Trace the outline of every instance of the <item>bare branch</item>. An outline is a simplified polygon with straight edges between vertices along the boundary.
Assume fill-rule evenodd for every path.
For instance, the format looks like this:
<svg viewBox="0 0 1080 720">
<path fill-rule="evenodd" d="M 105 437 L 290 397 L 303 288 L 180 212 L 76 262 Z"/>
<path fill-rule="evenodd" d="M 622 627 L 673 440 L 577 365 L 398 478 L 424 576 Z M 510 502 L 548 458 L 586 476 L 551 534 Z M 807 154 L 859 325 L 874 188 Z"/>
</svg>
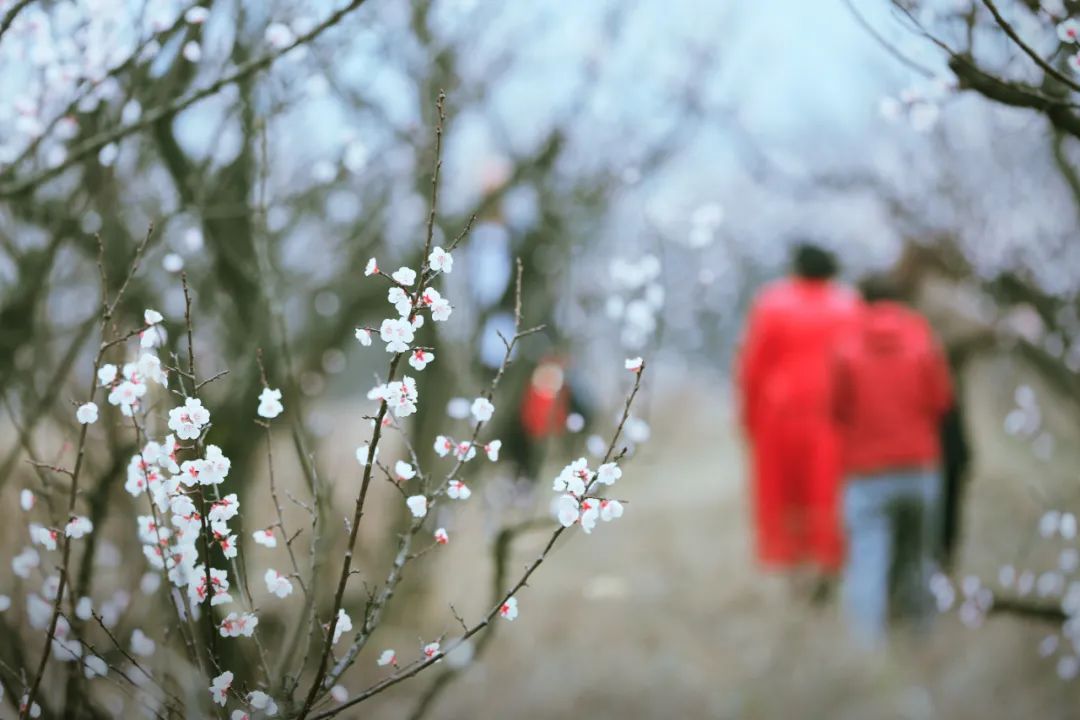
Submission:
<svg viewBox="0 0 1080 720">
<path fill-rule="evenodd" d="M 1048 75 L 1074 91 L 1080 91 L 1080 84 L 1063 74 L 1051 65 L 1023 40 L 1012 26 L 1002 15 L 992 0 L 982 0 L 983 3 L 992 14 L 996 22 L 1011 40 Z"/>
</svg>

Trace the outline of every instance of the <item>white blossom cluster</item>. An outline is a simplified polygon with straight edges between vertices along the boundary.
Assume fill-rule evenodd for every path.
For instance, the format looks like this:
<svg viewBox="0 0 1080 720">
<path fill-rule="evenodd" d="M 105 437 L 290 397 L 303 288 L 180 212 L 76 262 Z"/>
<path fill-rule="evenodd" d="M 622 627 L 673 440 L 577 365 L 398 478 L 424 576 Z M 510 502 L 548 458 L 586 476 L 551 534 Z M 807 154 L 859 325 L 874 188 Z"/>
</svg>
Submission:
<svg viewBox="0 0 1080 720">
<path fill-rule="evenodd" d="M 165 339 L 165 317 L 153 310 L 145 310 L 145 328 L 127 337 L 139 337 L 137 359 L 120 365 L 100 364 L 90 399 L 74 409 L 83 440 L 102 419 L 114 420 L 140 438 L 139 450 L 128 459 L 124 487 L 139 509 L 129 520 L 145 563 L 138 590 L 149 596 L 161 592 L 169 598 L 181 624 L 211 615 L 221 642 L 252 640 L 261 652 L 260 615 L 268 605 L 257 606 L 240 575 L 238 530 L 242 507 L 238 494 L 222 492 L 232 469 L 232 460 L 213 442 L 214 426 L 211 411 L 194 393 L 199 386 L 190 373 L 166 366 L 157 354 Z M 394 378 L 400 363 L 421 371 L 435 359 L 431 349 L 416 346 L 416 333 L 427 314 L 437 323 L 451 317 L 452 305 L 429 283 L 453 269 L 452 253 L 436 246 L 419 271 L 404 267 L 387 276 L 373 259 L 366 272 L 391 282 L 388 300 L 395 313 L 382 321 L 379 334 L 391 356 L 389 378 L 368 391 L 367 398 L 378 403 L 381 424 L 372 419 L 371 438 L 356 449 L 356 458 L 367 480 L 380 471 L 400 490 L 416 535 L 440 501 L 467 502 L 474 492 L 458 475 L 480 452 L 492 463 L 499 461 L 502 441 L 480 438 L 496 414 L 494 387 L 463 403 L 456 419 L 466 426 L 454 434 L 438 434 L 433 445 L 436 456 L 450 467 L 441 480 L 422 469 L 415 455 L 380 464 L 380 432 L 416 414 L 420 400 L 416 379 L 408 375 Z M 616 462 L 604 462 L 593 472 L 582 458 L 567 466 L 555 482 L 558 520 L 564 528 L 577 524 L 590 534 L 598 521 L 611 521 L 623 515 L 622 503 L 593 494 L 594 485 L 610 488 L 623 474 Z M 96 531 L 91 518 L 73 513 L 61 523 L 39 521 L 43 506 L 33 489 L 20 492 L 19 506 L 34 518 L 27 521 L 29 543 L 11 559 L 12 572 L 23 582 L 59 563 L 61 554 Z M 51 656 L 61 662 L 79 662 L 87 678 L 112 675 L 113 669 L 89 647 L 62 609 L 62 577 L 47 574 L 38 592 L 27 592 L 26 608 L 32 628 L 43 631 L 56 622 Z M 287 697 L 274 697 L 265 690 L 238 686 L 237 669 L 215 664 L 213 677 L 206 677 L 208 701 L 229 711 L 231 719 L 274 717 Z M 116 627 L 132 603 L 129 594 L 119 590 L 103 602 L 86 596 L 73 601 L 74 616 L 83 622 L 96 617 L 108 628 Z M 163 633 L 169 622 L 154 628 L 132 628 L 122 648 L 131 658 L 156 658 L 171 639 Z M 269 604 L 291 598 L 298 582 L 305 595 L 310 591 L 297 573 L 264 566 L 260 570 Z M 282 391 L 264 384 L 252 407 L 253 420 L 266 427 L 286 412 Z M 329 623 L 323 623 L 327 652 L 354 631 L 353 620 L 339 594 Z M 280 521 L 254 523 L 253 542 L 268 551 L 291 543 Z M 422 642 L 415 662 L 439 662 L 446 651 L 440 641 Z M 510 593 L 490 613 L 511 622 L 518 617 L 519 599 Z M 431 550 L 450 543 L 450 532 L 442 526 L 427 530 Z M 331 697 L 344 704 L 350 697 L 334 676 L 325 684 Z M 399 668 L 399 654 L 387 648 L 378 655 L 377 666 Z M 645 366 L 639 357 L 624 362 L 629 373 L 639 374 Z M 371 330 L 362 327 L 356 335 L 363 346 L 371 346 Z M 100 410 L 92 398 L 103 391 L 110 407 Z M 10 597 L 0 594 L 0 613 L 11 607 Z M 179 374 L 171 384 L 169 372 Z"/>
<path fill-rule="evenodd" d="M 622 476 L 622 471 L 617 464 L 611 462 L 600 465 L 595 472 L 591 471 L 585 458 L 580 458 L 565 467 L 555 479 L 552 488 L 556 493 L 561 493 L 557 499 L 555 507 L 558 520 L 566 528 L 579 522 L 584 533 L 592 533 L 598 520 L 609 522 L 622 516 L 624 509 L 619 500 L 599 498 L 589 494 L 596 483 L 610 487 Z"/>
</svg>

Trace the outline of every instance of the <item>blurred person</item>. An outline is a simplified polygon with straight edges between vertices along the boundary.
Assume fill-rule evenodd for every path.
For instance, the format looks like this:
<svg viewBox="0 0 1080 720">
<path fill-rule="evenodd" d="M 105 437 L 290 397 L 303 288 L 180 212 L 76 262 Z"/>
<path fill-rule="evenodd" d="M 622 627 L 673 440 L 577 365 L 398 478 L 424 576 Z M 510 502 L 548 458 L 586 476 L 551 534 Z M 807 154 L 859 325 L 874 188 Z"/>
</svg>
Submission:
<svg viewBox="0 0 1080 720">
<path fill-rule="evenodd" d="M 506 434 L 505 453 L 515 467 L 517 477 L 536 481 L 545 458 L 549 443 L 561 441 L 566 435 L 580 433 L 586 428 L 592 416 L 592 400 L 587 391 L 588 385 L 580 380 L 566 356 L 553 353 L 543 356 L 532 370 L 521 397 L 516 421 Z"/>
<path fill-rule="evenodd" d="M 929 321 L 944 349 L 948 362 L 953 393 L 953 406 L 943 419 L 941 429 L 943 492 L 940 561 L 944 569 L 952 568 L 963 534 L 963 506 L 972 465 L 972 452 L 963 405 L 965 380 L 971 360 L 996 343 L 996 329 L 972 310 L 980 295 L 969 279 L 956 275 L 951 239 L 939 236 L 930 243 L 910 241 L 906 243 L 900 259 L 892 275 L 897 279 L 902 298 Z"/>
<path fill-rule="evenodd" d="M 941 539 L 941 427 L 953 400 L 947 361 L 926 319 L 900 303 L 895 285 L 884 275 L 867 277 L 860 285 L 864 303 L 850 333 L 839 343 L 833 366 L 833 413 L 841 435 L 845 480 L 843 501 L 847 548 L 843 593 L 844 610 L 858 639 L 874 646 L 884 638 L 889 612 L 923 618 L 930 609 L 928 585 Z M 891 579 L 908 592 L 906 597 L 890 592 Z"/>
<path fill-rule="evenodd" d="M 822 599 L 842 563 L 842 538 L 838 507 L 841 471 L 837 431 L 830 416 L 830 368 L 837 342 L 854 320 L 858 304 L 856 294 L 832 281 L 838 270 L 835 256 L 815 244 L 803 243 L 795 246 L 792 276 L 767 286 L 757 297 L 750 312 L 745 342 L 738 359 L 738 381 L 741 398 L 741 420 L 751 447 L 753 478 L 752 496 L 757 559 L 768 569 L 796 571 L 796 581 L 804 571 L 813 576 L 815 599 Z"/>
</svg>

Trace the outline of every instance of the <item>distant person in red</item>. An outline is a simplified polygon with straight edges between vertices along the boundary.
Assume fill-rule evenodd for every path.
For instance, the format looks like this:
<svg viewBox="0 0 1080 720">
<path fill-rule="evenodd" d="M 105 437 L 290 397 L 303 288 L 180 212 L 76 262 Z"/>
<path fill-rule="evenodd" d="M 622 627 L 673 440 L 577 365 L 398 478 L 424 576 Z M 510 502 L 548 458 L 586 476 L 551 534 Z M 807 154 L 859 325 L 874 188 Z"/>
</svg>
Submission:
<svg viewBox="0 0 1080 720">
<path fill-rule="evenodd" d="M 837 434 L 832 420 L 830 404 L 831 365 L 837 342 L 853 323 L 858 302 L 853 292 L 832 282 L 838 267 L 831 253 L 813 244 L 801 244 L 795 248 L 792 276 L 765 288 L 754 303 L 749 316 L 746 339 L 737 364 L 742 420 L 752 448 L 753 485 L 752 490 L 758 559 L 767 568 L 789 570 L 807 566 L 823 579 L 834 575 L 841 567 L 843 548 L 839 510 L 840 461 Z"/>
<path fill-rule="evenodd" d="M 543 359 L 533 371 L 521 402 L 520 415 L 521 424 L 527 436 L 535 442 L 551 437 L 557 437 L 565 432 L 570 403 L 570 394 L 563 362 L 554 355 Z"/>
<path fill-rule="evenodd" d="M 883 638 L 890 611 L 923 617 L 930 608 L 928 586 L 940 540 L 941 520 L 940 423 L 953 402 L 947 361 L 925 318 L 897 302 L 897 290 L 884 275 L 865 279 L 860 286 L 865 302 L 852 333 L 839 345 L 834 366 L 834 415 L 841 433 L 845 474 L 844 514 L 848 543 L 842 605 L 859 639 L 872 646 Z M 910 531 L 906 540 L 900 532 L 905 526 Z M 908 591 L 905 599 L 896 589 Z"/>
<path fill-rule="evenodd" d="M 507 460 L 513 464 L 517 478 L 537 481 L 543 464 L 550 453 L 558 453 L 568 434 L 580 433 L 586 426 L 590 408 L 589 398 L 582 385 L 574 382 L 575 375 L 565 355 L 553 353 L 543 357 L 531 371 L 522 390 L 518 413 L 500 433 L 504 441 L 503 450 Z"/>
</svg>

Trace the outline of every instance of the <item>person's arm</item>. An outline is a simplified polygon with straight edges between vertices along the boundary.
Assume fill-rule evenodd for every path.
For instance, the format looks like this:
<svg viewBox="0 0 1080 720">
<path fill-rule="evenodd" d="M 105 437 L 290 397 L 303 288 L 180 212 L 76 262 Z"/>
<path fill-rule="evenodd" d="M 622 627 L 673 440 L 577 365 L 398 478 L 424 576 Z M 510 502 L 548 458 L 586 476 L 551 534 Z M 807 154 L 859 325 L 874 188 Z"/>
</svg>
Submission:
<svg viewBox="0 0 1080 720">
<path fill-rule="evenodd" d="M 953 391 L 948 362 L 945 353 L 935 337 L 931 334 L 926 361 L 926 396 L 929 402 L 929 409 L 933 416 L 939 419 L 944 417 L 953 404 Z"/>
<path fill-rule="evenodd" d="M 853 400 L 853 389 L 848 365 L 841 351 L 837 351 L 832 358 L 830 369 L 831 373 L 830 384 L 830 411 L 833 422 L 838 426 L 844 426 L 850 423 Z"/>
<path fill-rule="evenodd" d="M 754 431 L 759 413 L 760 391 L 768 355 L 767 351 L 769 330 L 769 325 L 765 311 L 759 302 L 754 304 L 749 314 L 745 336 L 737 361 L 737 379 L 739 402 L 740 420 L 744 430 L 751 436 Z"/>
</svg>

